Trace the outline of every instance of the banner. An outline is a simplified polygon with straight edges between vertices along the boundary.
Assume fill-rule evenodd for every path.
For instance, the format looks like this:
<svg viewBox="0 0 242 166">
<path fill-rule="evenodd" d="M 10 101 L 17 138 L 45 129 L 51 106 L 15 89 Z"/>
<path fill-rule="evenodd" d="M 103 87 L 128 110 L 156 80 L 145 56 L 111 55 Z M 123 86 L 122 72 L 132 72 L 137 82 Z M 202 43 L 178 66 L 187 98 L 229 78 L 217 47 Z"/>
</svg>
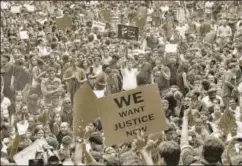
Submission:
<svg viewBox="0 0 242 166">
<path fill-rule="evenodd" d="M 142 130 L 144 133 L 144 135 L 150 135 L 148 134 L 158 133 L 166 129 L 165 113 L 162 108 L 162 104 L 161 99 L 158 88 L 156 84 L 144 86 L 128 91 L 122 92 L 102 98 L 97 100 L 97 108 L 100 115 L 103 128 L 105 136 L 105 144 L 108 146 L 120 143 L 126 141 L 131 141 L 135 138 L 136 132 Z"/>
<path fill-rule="evenodd" d="M 106 25 L 106 24 L 101 22 L 93 21 L 92 24 L 92 29 L 96 28 L 94 27 L 98 28 L 99 33 L 100 32 L 104 32 Z"/>
<path fill-rule="evenodd" d="M 96 109 L 96 100 L 97 98 L 93 91 L 87 82 L 86 82 L 77 90 L 74 96 L 74 105 L 73 128 L 73 132 L 75 136 L 79 135 L 78 132 L 78 128 L 79 126 L 86 127 L 89 123 L 93 122 L 97 117 L 98 119 L 98 113 Z M 80 135 L 83 135 L 85 133 L 80 133 Z"/>
<path fill-rule="evenodd" d="M 118 27 L 118 38 L 130 40 L 138 40 L 139 33 L 139 29 L 140 28 L 131 26 L 123 25 L 119 24 Z"/>
<path fill-rule="evenodd" d="M 29 164 L 29 160 L 31 159 L 35 159 L 35 156 L 38 149 L 42 149 L 43 145 L 48 145 L 48 144 L 45 139 L 39 139 L 37 140 L 29 146 L 21 151 L 15 155 L 14 156 L 13 158 L 17 165 L 27 165 Z"/>
</svg>

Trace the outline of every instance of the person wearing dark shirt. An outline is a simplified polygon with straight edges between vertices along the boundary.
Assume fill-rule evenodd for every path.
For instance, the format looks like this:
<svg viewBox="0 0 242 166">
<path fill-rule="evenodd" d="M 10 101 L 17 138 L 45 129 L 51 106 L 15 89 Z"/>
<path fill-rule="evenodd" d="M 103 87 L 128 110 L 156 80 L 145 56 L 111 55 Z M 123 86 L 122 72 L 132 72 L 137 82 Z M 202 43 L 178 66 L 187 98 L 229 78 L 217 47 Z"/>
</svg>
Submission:
<svg viewBox="0 0 242 166">
<path fill-rule="evenodd" d="M 63 137 L 68 135 L 72 137 L 72 133 L 70 133 L 69 124 L 66 122 L 62 122 L 64 123 L 61 123 L 60 127 L 60 131 L 58 135 L 57 136 L 57 140 L 59 143 L 60 145 L 62 143 L 62 139 Z"/>
<path fill-rule="evenodd" d="M 163 65 L 160 59 L 156 59 L 156 67 L 154 67 L 153 72 L 154 78 L 154 82 L 158 84 L 158 87 L 160 91 L 161 97 L 163 92 L 165 95 L 165 92 L 169 89 L 170 85 L 170 75 L 171 77 L 170 69 L 166 66 Z"/>
<path fill-rule="evenodd" d="M 139 57 L 139 62 L 137 67 L 138 67 L 139 74 L 137 76 L 137 84 L 139 85 L 143 85 L 150 84 L 152 82 L 151 79 L 152 69 L 151 65 L 147 62 L 146 63 L 145 58 L 143 54 L 140 54 Z"/>
</svg>

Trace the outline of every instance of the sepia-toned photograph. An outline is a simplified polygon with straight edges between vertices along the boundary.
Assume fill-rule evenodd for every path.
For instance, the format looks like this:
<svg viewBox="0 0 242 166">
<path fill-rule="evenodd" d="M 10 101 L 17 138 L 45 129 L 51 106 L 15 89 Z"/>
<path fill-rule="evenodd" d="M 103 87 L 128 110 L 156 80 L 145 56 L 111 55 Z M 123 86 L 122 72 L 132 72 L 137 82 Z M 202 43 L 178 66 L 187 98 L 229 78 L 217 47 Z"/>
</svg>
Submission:
<svg viewBox="0 0 242 166">
<path fill-rule="evenodd" d="M 1 25 L 1 48 L 1 73 L 1 124 L 0 128 L 1 148 L 1 166 L 69 166 L 90 165 L 123 166 L 127 165 L 192 166 L 217 166 L 221 165 L 242 166 L 242 0 L 124 0 L 76 0 L 64 1 L 54 0 L 50 1 L 44 0 L 1 0 Z"/>
</svg>

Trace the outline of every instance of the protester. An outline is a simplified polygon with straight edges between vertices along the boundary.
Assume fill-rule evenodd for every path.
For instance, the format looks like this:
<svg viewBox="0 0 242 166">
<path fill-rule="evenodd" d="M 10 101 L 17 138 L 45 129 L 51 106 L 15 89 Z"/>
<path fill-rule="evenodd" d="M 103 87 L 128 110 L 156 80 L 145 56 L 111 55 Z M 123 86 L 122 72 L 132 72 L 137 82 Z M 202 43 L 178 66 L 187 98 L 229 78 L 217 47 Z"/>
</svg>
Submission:
<svg viewBox="0 0 242 166">
<path fill-rule="evenodd" d="M 170 166 L 183 165 L 242 165 L 242 159 L 242 56 L 242 1 L 171 1 L 150 1 L 1 1 L 1 142 L 1 165 L 20 165 L 14 156 L 27 148 L 35 149 L 36 154 L 32 154 L 46 165 L 60 164 L 65 165 L 166 165 Z M 83 125 L 79 126 L 77 134 L 73 130 L 75 111 L 74 97 L 77 90 L 87 82 L 98 97 L 103 97 L 155 83 L 158 87 L 166 120 L 167 128 L 155 138 L 145 137 L 143 132 L 135 132 L 136 139 L 129 142 L 121 142 L 117 145 L 107 146 L 105 142 L 107 137 L 102 126 L 102 119 L 98 118 L 87 126 Z M 118 24 L 139 27 L 138 36 L 134 35 L 132 39 L 121 38 L 118 29 Z M 34 147 L 36 142 L 42 142 L 43 146 Z M 122 35 L 130 36 L 131 32 L 124 31 Z M 92 109 L 84 111 L 92 113 Z"/>
</svg>

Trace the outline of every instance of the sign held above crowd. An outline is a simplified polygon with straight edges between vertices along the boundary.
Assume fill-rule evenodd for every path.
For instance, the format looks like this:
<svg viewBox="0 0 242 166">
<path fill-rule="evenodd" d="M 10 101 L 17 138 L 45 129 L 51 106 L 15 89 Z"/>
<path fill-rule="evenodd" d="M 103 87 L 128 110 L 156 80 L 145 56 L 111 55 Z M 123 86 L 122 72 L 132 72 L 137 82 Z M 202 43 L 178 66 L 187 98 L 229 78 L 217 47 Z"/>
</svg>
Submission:
<svg viewBox="0 0 242 166">
<path fill-rule="evenodd" d="M 84 136 L 82 135 L 85 133 L 78 133 L 81 131 L 78 131 L 78 127 L 81 126 L 83 127 L 86 126 L 98 117 L 98 113 L 96 109 L 96 105 L 95 103 L 97 98 L 95 94 L 88 83 L 86 82 L 77 90 L 74 96 L 74 107 L 73 126 L 73 132 L 75 136 L 80 135 Z"/>
<path fill-rule="evenodd" d="M 152 84 L 128 91 L 122 92 L 105 97 L 101 98 L 97 100 L 97 108 L 100 115 L 104 131 L 105 137 L 105 144 L 108 145 L 118 144 L 124 141 L 130 141 L 134 139 L 137 131 L 143 131 L 145 136 L 154 133 L 158 133 L 166 129 L 165 114 L 162 108 L 162 106 L 158 88 L 156 84 Z"/>
<path fill-rule="evenodd" d="M 37 140 L 29 146 L 18 153 L 13 157 L 15 162 L 16 162 L 17 165 L 27 165 L 29 164 L 29 160 L 34 159 L 35 159 L 35 156 L 38 149 L 42 149 L 43 145 L 48 145 L 47 141 L 44 139 L 39 139 Z"/>
<path fill-rule="evenodd" d="M 106 24 L 101 22 L 93 21 L 92 24 L 92 29 L 97 28 L 99 32 L 104 32 L 106 25 Z"/>
<path fill-rule="evenodd" d="M 63 30 L 68 28 L 72 28 L 72 21 L 71 17 L 67 16 L 69 15 L 64 15 L 63 17 L 59 18 L 56 19 L 56 23 L 58 28 L 63 29 Z"/>
<path fill-rule="evenodd" d="M 118 27 L 118 38 L 130 40 L 138 40 L 139 33 L 139 29 L 140 28 L 131 26 L 123 25 L 119 24 Z"/>
</svg>

